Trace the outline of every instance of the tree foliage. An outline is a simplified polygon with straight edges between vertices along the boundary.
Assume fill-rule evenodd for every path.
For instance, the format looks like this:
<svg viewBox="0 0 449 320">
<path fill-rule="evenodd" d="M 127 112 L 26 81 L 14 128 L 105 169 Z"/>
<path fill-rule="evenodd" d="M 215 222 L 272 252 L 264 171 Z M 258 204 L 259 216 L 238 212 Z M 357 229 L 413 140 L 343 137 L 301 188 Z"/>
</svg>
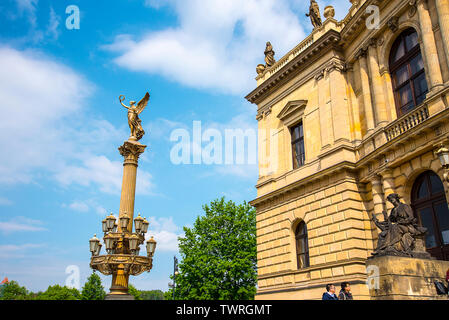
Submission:
<svg viewBox="0 0 449 320">
<path fill-rule="evenodd" d="M 2 286 L 1 293 L 1 300 L 25 300 L 29 299 L 29 294 L 30 294 L 26 288 L 19 285 L 18 282 L 14 281 L 10 281 Z"/>
<path fill-rule="evenodd" d="M 37 294 L 36 299 L 39 300 L 79 300 L 81 299 L 81 295 L 77 289 L 75 288 L 69 288 L 65 286 L 55 285 L 53 286 L 49 286 L 47 290 L 44 292 Z"/>
<path fill-rule="evenodd" d="M 164 292 L 160 290 L 154 290 L 144 291 L 140 290 L 141 294 L 140 296 L 142 300 L 164 300 Z"/>
<path fill-rule="evenodd" d="M 213 201 L 208 205 L 203 206 L 205 215 L 197 218 L 192 229 L 184 227 L 185 236 L 179 239 L 179 246 L 182 260 L 179 266 L 180 273 L 176 278 L 175 299 L 196 300 L 247 300 L 254 299 L 257 278 L 256 261 L 257 256 L 256 247 L 256 214 L 254 208 L 245 202 L 239 206 L 231 201 L 225 202 L 224 197 Z M 172 289 L 166 295 L 166 299 L 171 299 Z"/>
<path fill-rule="evenodd" d="M 141 295 L 141 291 L 137 290 L 133 285 L 129 283 L 128 286 L 128 293 L 133 296 L 135 300 L 142 300 Z"/>
<path fill-rule="evenodd" d="M 86 282 L 82 289 L 81 295 L 81 299 L 84 300 L 104 300 L 106 295 L 106 293 L 103 286 L 102 287 L 101 278 L 94 271 L 89 277 Z"/>
</svg>

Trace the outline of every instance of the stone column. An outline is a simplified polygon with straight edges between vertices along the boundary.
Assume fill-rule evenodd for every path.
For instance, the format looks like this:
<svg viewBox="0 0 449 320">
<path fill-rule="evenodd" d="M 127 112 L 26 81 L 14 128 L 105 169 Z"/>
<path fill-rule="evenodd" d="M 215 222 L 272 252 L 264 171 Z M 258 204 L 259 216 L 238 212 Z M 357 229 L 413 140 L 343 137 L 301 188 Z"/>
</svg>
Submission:
<svg viewBox="0 0 449 320">
<path fill-rule="evenodd" d="M 383 181 L 384 199 L 385 205 L 387 212 L 391 212 L 390 211 L 393 207 L 393 205 L 388 201 L 385 199 L 391 194 L 396 193 L 395 188 L 393 173 L 391 169 L 388 169 L 380 173 L 381 177 L 382 176 Z"/>
<path fill-rule="evenodd" d="M 442 36 L 443 40 L 443 44 L 445 52 L 446 62 L 449 67 L 449 1 L 447 0 L 435 0 L 437 10 L 438 14 L 440 29 Z"/>
<path fill-rule="evenodd" d="M 349 97 L 351 104 L 351 109 L 353 121 L 352 122 L 352 130 L 354 134 L 353 138 L 357 141 L 361 141 L 362 139 L 361 131 L 360 114 L 360 107 L 356 97 L 355 98 L 354 85 L 354 72 L 353 65 L 351 64 L 347 66 L 347 77 L 346 75 L 348 85 Z"/>
<path fill-rule="evenodd" d="M 375 107 L 375 111 L 377 123 L 375 123 L 376 126 L 388 122 L 388 117 L 387 113 L 385 100 L 382 83 L 379 66 L 377 51 L 377 47 L 376 40 L 372 39 L 369 45 L 368 50 L 369 56 L 368 61 L 369 59 L 370 78 L 372 86 L 373 94 L 373 98 Z"/>
<path fill-rule="evenodd" d="M 122 187 L 121 195 L 119 216 L 125 214 L 130 218 L 128 226 L 128 231 L 132 232 L 134 208 L 136 181 L 138 163 L 138 159 L 141 154 L 145 151 L 146 146 L 141 144 L 137 142 L 127 140 L 119 149 L 120 153 L 124 158 L 124 165 Z M 121 228 L 119 223 L 119 232 L 121 232 Z"/>
<path fill-rule="evenodd" d="M 427 0 L 417 0 L 417 6 L 418 12 L 423 44 L 424 50 L 425 61 L 427 62 L 427 73 L 429 77 L 430 81 L 430 86 L 429 90 L 432 91 L 436 90 L 443 85 L 442 75 L 439 60 L 430 14 L 428 9 Z"/>
<path fill-rule="evenodd" d="M 320 119 L 321 141 L 322 149 L 330 147 L 334 140 L 333 134 L 332 121 L 332 112 L 330 104 L 330 97 L 329 80 L 325 76 L 325 72 L 324 70 L 317 74 L 315 78 L 318 84 L 318 92 L 319 114 Z"/>
<path fill-rule="evenodd" d="M 382 80 L 383 78 L 385 96 L 386 96 L 387 107 L 390 111 L 390 120 L 393 121 L 398 118 L 396 108 L 396 104 L 393 91 L 392 82 L 391 76 L 388 70 L 382 70 L 381 74 Z"/>
<path fill-rule="evenodd" d="M 364 111 L 366 122 L 367 132 L 370 133 L 374 128 L 374 117 L 372 105 L 371 90 L 370 88 L 369 77 L 367 62 L 366 55 L 367 54 L 366 50 L 361 49 L 357 55 L 358 60 L 360 68 L 361 83 L 363 99 L 364 103 Z"/>
<path fill-rule="evenodd" d="M 331 96 L 332 116 L 332 123 L 334 142 L 339 142 L 343 140 L 351 141 L 350 122 L 350 117 L 347 98 L 346 80 L 344 75 L 345 67 L 340 61 L 333 61 L 331 65 L 326 70 L 329 76 Z"/>
<path fill-rule="evenodd" d="M 384 195 L 383 186 L 381 177 L 377 175 L 376 175 L 372 178 L 371 182 L 372 186 L 372 191 L 374 210 L 373 214 L 378 217 L 379 220 L 383 221 L 383 217 L 381 214 L 386 208 L 385 209 Z"/>
</svg>

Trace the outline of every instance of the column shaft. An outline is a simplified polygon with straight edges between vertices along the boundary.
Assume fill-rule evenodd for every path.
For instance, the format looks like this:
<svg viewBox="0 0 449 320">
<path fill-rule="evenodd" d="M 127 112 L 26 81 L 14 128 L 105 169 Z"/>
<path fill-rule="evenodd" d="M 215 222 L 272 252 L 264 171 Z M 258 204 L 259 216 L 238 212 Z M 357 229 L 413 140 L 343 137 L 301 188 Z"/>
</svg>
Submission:
<svg viewBox="0 0 449 320">
<path fill-rule="evenodd" d="M 332 112 L 330 102 L 330 94 L 329 81 L 325 76 L 324 78 L 324 72 L 322 75 L 316 78 L 318 83 L 319 107 L 321 138 L 322 148 L 330 147 L 334 139 L 333 135 L 332 120 Z"/>
<path fill-rule="evenodd" d="M 383 187 L 381 177 L 377 176 L 375 176 L 371 182 L 372 186 L 372 191 L 374 210 L 373 214 L 376 215 L 380 215 L 378 220 L 383 220 L 383 216 L 381 214 L 386 208 L 385 209 L 384 194 Z"/>
<path fill-rule="evenodd" d="M 329 75 L 331 95 L 332 117 L 332 122 L 334 142 L 344 140 L 351 141 L 350 124 L 350 118 L 348 106 L 346 84 L 346 80 L 343 74 L 344 66 L 337 63 L 328 69 Z"/>
<path fill-rule="evenodd" d="M 374 117 L 372 105 L 371 91 L 369 81 L 369 76 L 367 63 L 366 58 L 366 54 L 362 53 L 359 58 L 360 71 L 362 90 L 363 99 L 364 103 L 364 110 L 366 122 L 367 129 L 368 133 L 374 129 Z"/>
<path fill-rule="evenodd" d="M 389 213 L 392 208 L 393 208 L 393 206 L 386 198 L 391 194 L 396 193 L 395 188 L 395 186 L 392 172 L 391 170 L 387 170 L 380 173 L 383 179 L 384 200 L 386 208 Z"/>
<path fill-rule="evenodd" d="M 436 5 L 438 14 L 440 29 L 442 36 L 443 40 L 443 44 L 445 52 L 446 62 L 449 67 L 449 1 L 447 0 L 435 0 Z"/>
<path fill-rule="evenodd" d="M 120 147 L 119 150 L 121 154 L 124 158 L 124 164 L 122 185 L 119 216 L 125 214 L 130 218 L 127 230 L 132 233 L 133 222 L 134 207 L 136 183 L 138 160 L 139 156 L 143 153 L 146 147 L 138 142 L 126 141 L 123 146 Z M 120 223 L 118 230 L 121 231 Z"/>
<path fill-rule="evenodd" d="M 417 5 L 420 25 L 425 58 L 426 58 L 428 70 L 428 74 L 430 81 L 430 92 L 436 89 L 443 84 L 442 75 L 439 60 L 431 19 L 425 0 L 418 0 Z"/>
<path fill-rule="evenodd" d="M 136 185 L 137 167 L 137 162 L 125 160 L 123 171 L 122 189 L 121 193 L 120 208 L 120 215 L 125 213 L 130 217 L 130 221 L 128 225 L 128 231 L 132 232 L 132 227 L 134 210 L 135 194 Z"/>
<path fill-rule="evenodd" d="M 374 103 L 375 105 L 375 111 L 377 123 L 375 124 L 377 125 L 388 122 L 388 119 L 383 89 L 380 72 L 378 60 L 377 51 L 375 45 L 371 44 L 368 49 L 369 55 L 369 66 L 371 78 L 370 78 L 372 86 Z"/>
</svg>

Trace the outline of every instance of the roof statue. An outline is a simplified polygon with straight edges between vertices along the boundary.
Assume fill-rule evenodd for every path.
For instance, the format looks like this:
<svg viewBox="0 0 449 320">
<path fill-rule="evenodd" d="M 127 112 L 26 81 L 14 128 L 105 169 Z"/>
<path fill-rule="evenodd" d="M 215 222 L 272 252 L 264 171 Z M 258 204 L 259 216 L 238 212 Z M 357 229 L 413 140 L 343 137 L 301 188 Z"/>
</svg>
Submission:
<svg viewBox="0 0 449 320">
<path fill-rule="evenodd" d="M 322 22 L 321 18 L 320 11 L 318 3 L 314 0 L 311 0 L 310 2 L 309 13 L 305 15 L 308 17 L 310 17 L 312 24 L 314 27 L 315 28 L 322 26 Z"/>
</svg>

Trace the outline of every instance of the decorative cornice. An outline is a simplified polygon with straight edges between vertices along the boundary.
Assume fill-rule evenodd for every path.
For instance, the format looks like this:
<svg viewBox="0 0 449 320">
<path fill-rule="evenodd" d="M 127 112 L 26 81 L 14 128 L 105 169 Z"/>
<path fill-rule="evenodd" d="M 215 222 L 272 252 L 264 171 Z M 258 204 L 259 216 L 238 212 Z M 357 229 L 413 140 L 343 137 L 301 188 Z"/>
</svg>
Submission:
<svg viewBox="0 0 449 320">
<path fill-rule="evenodd" d="M 330 30 L 288 63 L 245 97 L 249 102 L 258 104 L 267 96 L 272 93 L 275 89 L 289 81 L 303 70 L 307 66 L 321 56 L 319 55 L 325 48 L 326 50 L 335 49 L 340 50 L 339 42 L 341 38 L 339 32 L 334 30 Z"/>
</svg>

